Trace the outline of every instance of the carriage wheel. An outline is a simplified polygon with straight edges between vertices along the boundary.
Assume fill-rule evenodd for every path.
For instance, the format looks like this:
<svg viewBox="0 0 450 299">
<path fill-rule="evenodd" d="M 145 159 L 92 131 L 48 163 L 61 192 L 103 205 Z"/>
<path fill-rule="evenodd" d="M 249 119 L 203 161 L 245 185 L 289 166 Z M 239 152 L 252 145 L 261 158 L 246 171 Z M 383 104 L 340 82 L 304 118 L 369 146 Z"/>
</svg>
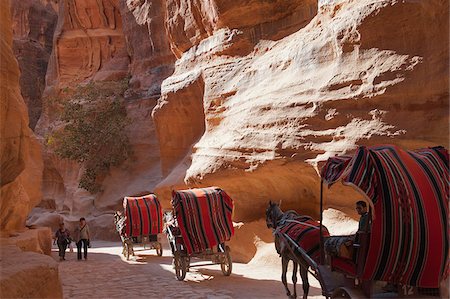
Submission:
<svg viewBox="0 0 450 299">
<path fill-rule="evenodd" d="M 186 258 L 181 256 L 181 246 L 177 245 L 176 248 L 176 250 L 174 256 L 174 261 L 175 271 L 176 277 L 178 281 L 183 281 L 186 275 L 186 268 L 187 270 L 186 263 Z"/>
<path fill-rule="evenodd" d="M 231 275 L 232 269 L 232 261 L 230 253 L 230 249 L 227 245 L 225 248 L 224 259 L 225 260 L 221 263 L 221 267 L 222 273 L 226 276 L 227 276 Z"/>
<path fill-rule="evenodd" d="M 185 258 L 181 257 L 178 253 L 174 258 L 175 270 L 176 277 L 178 281 L 183 281 L 186 275 L 186 267 Z"/>
<path fill-rule="evenodd" d="M 162 256 L 163 252 L 162 244 L 160 243 L 158 243 L 156 250 L 157 254 L 159 257 Z"/>
</svg>

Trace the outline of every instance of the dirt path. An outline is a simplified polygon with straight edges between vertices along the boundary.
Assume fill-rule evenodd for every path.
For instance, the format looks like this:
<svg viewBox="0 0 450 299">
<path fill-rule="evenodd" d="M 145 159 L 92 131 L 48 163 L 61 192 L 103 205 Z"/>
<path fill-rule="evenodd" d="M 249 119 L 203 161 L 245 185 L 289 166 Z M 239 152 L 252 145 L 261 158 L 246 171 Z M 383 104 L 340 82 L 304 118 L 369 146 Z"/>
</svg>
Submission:
<svg viewBox="0 0 450 299">
<path fill-rule="evenodd" d="M 172 260 L 169 250 L 166 249 L 162 257 L 157 257 L 154 250 L 138 252 L 135 260 L 125 261 L 121 255 L 121 243 L 97 241 L 90 250 L 87 261 L 76 261 L 76 252 L 66 254 L 67 261 L 61 262 L 59 268 L 63 288 L 64 298 L 125 298 L 221 298 L 286 298 L 282 284 L 280 280 L 281 268 L 274 265 L 260 265 L 253 263 L 247 264 L 233 263 L 233 274 L 229 277 L 223 276 L 218 265 L 191 269 L 184 282 L 177 282 L 171 265 Z M 322 298 L 318 284 L 314 279 L 310 277 L 310 298 Z M 297 291 L 299 295 L 303 294 L 301 284 L 297 284 Z M 53 256 L 57 260 L 57 250 L 53 249 Z M 292 274 L 288 273 L 288 282 Z"/>
</svg>

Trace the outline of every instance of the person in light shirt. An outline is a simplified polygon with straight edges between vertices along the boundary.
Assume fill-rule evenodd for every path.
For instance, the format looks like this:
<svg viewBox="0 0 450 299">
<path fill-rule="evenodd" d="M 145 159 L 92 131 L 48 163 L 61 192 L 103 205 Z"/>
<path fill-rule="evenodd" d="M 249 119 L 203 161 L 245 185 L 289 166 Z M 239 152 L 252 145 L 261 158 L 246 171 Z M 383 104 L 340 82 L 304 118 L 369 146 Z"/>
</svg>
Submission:
<svg viewBox="0 0 450 299">
<path fill-rule="evenodd" d="M 77 247 L 77 258 L 78 260 L 82 260 L 82 246 L 84 250 L 84 259 L 87 260 L 87 254 L 88 246 L 90 242 L 90 235 L 89 228 L 84 217 L 82 217 L 79 222 L 79 226 L 75 229 L 75 234 L 74 234 Z"/>
</svg>

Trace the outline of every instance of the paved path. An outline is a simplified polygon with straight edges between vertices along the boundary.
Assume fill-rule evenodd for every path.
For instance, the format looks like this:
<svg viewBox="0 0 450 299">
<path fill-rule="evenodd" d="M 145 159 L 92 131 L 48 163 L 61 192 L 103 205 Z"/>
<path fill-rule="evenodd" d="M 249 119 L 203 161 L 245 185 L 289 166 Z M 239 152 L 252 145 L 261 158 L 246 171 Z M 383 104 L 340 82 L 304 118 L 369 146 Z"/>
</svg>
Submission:
<svg viewBox="0 0 450 299">
<path fill-rule="evenodd" d="M 59 268 L 63 288 L 64 298 L 186 298 L 286 298 L 282 284 L 280 280 L 281 269 L 273 267 L 259 267 L 252 265 L 233 263 L 233 274 L 229 277 L 223 276 L 218 265 L 191 269 L 184 282 L 177 282 L 171 265 L 172 261 L 169 250 L 165 250 L 162 257 L 157 257 L 154 250 L 139 252 L 134 260 L 126 261 L 121 255 L 121 248 L 120 243 L 94 241 L 94 248 L 90 249 L 87 261 L 77 261 L 75 252 L 66 254 L 67 261 L 61 262 Z M 310 292 L 311 298 L 322 298 L 315 282 L 311 281 L 312 286 Z M 298 294 L 302 295 L 302 288 L 299 284 L 297 288 Z M 57 253 L 55 248 L 52 256 L 57 260 Z"/>
</svg>

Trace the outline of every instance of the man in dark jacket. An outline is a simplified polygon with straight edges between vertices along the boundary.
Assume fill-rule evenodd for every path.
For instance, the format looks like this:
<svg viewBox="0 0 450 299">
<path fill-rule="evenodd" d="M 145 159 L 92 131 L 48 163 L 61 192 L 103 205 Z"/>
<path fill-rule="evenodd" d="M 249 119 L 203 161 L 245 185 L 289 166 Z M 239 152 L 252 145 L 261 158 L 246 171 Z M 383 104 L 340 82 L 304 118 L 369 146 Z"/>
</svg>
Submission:
<svg viewBox="0 0 450 299">
<path fill-rule="evenodd" d="M 358 231 L 363 232 L 367 230 L 368 231 L 370 231 L 370 227 L 368 227 L 369 217 L 368 212 L 367 205 L 365 201 L 359 200 L 361 201 L 356 202 L 356 209 L 360 217 L 358 229 Z"/>
</svg>

